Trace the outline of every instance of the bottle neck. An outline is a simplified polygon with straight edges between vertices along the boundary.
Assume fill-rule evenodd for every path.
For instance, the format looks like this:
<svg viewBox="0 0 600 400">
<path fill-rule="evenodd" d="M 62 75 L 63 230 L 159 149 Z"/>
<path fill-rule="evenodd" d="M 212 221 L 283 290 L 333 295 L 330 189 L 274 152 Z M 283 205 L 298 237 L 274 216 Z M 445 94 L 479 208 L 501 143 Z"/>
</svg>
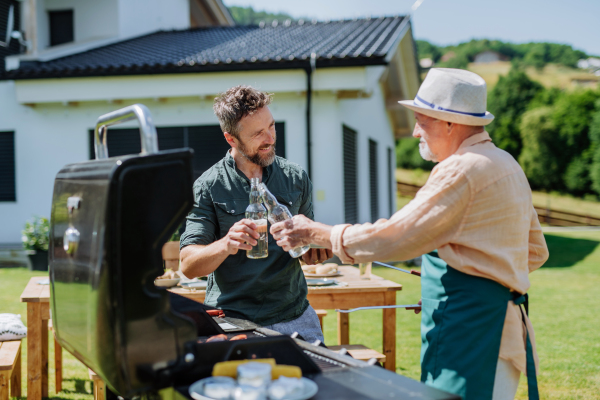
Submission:
<svg viewBox="0 0 600 400">
<path fill-rule="evenodd" d="M 260 190 L 262 194 L 263 201 L 267 209 L 271 210 L 271 209 L 279 204 L 275 197 L 266 187 L 266 185 L 262 184 L 260 186 Z"/>
<path fill-rule="evenodd" d="M 253 180 L 250 191 L 249 199 L 249 203 L 252 204 L 262 203 L 262 197 L 261 193 L 259 189 L 258 183 L 254 182 L 254 178 Z"/>
</svg>

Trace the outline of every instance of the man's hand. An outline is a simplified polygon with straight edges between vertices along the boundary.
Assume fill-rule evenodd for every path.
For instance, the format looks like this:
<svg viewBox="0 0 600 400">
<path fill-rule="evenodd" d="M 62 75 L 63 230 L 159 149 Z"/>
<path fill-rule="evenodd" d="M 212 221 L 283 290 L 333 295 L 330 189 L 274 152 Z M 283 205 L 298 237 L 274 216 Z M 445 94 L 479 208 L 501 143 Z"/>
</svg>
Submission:
<svg viewBox="0 0 600 400">
<path fill-rule="evenodd" d="M 415 314 L 419 314 L 421 312 L 421 308 L 416 309 L 415 307 L 414 312 Z M 419 300 L 418 304 L 421 305 L 422 305 L 422 300 Z"/>
<path fill-rule="evenodd" d="M 233 225 L 223 240 L 226 245 L 227 253 L 232 255 L 237 253 L 240 250 L 250 250 L 257 244 L 257 240 L 260 236 L 256 229 L 257 229 L 257 225 L 249 219 L 242 219 Z"/>
<path fill-rule="evenodd" d="M 312 265 L 320 263 L 325 261 L 333 257 L 333 252 L 329 249 L 322 249 L 312 248 L 302 256 L 303 261 L 308 265 Z"/>
<path fill-rule="evenodd" d="M 307 245 L 311 243 L 311 235 L 315 222 L 311 220 L 303 215 L 296 215 L 291 219 L 272 225 L 270 231 L 279 246 L 288 251 L 297 247 Z"/>
</svg>

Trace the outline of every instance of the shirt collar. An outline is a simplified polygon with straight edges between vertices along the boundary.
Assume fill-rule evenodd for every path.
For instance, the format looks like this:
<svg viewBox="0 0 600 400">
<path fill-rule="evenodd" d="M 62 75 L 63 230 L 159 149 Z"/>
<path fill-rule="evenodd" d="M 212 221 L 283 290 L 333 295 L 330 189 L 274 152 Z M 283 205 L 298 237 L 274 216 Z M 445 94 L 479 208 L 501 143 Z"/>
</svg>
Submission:
<svg viewBox="0 0 600 400">
<path fill-rule="evenodd" d="M 249 182 L 251 182 L 244 173 L 240 170 L 237 167 L 235 160 L 231 154 L 231 149 L 229 149 L 226 154 L 225 159 L 225 163 L 231 167 L 240 177 Z M 262 182 L 266 182 L 271 173 L 275 161 L 270 165 L 263 168 L 263 173 Z"/>
<path fill-rule="evenodd" d="M 478 133 L 471 136 L 464 140 L 459 147 L 459 149 L 461 149 L 483 142 L 492 141 L 492 140 L 489 135 L 486 131 L 485 131 Z"/>
</svg>

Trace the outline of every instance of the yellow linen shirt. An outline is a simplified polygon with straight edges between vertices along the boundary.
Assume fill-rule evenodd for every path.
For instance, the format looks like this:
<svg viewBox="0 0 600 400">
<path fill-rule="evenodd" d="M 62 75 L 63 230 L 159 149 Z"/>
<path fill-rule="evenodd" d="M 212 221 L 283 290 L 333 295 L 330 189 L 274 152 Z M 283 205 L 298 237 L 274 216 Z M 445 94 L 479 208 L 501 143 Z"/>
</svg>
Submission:
<svg viewBox="0 0 600 400">
<path fill-rule="evenodd" d="M 528 274 L 541 266 L 548 259 L 548 251 L 532 201 L 531 190 L 523 170 L 510 154 L 497 148 L 491 141 L 488 133 L 484 131 L 467 138 L 453 155 L 436 165 L 427 182 L 412 201 L 387 220 L 382 219 L 373 224 L 351 225 L 337 225 L 333 227 L 331 238 L 334 253 L 345 263 L 353 263 L 376 260 L 408 260 L 437 249 L 440 257 L 452 267 L 464 273 L 493 280 L 518 293 L 526 293 L 530 286 Z M 503 330 L 499 357 L 510 362 L 519 370 L 526 374 L 525 331 L 518 306 L 509 301 Z M 527 318 L 532 344 L 535 352 L 535 340 L 532 327 Z"/>
</svg>

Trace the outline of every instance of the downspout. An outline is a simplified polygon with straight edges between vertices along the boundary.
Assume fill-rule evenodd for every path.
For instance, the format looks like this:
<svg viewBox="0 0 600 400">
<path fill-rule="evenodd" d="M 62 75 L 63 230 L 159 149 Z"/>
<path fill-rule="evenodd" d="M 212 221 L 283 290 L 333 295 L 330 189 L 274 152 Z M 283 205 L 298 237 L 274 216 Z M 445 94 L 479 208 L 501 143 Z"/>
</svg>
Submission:
<svg viewBox="0 0 600 400">
<path fill-rule="evenodd" d="M 312 157 L 311 122 L 311 111 L 312 89 L 312 74 L 316 68 L 316 53 L 313 52 L 311 55 L 309 68 L 306 69 L 307 79 L 307 90 L 306 94 L 307 98 L 306 115 L 306 135 L 307 157 L 307 172 L 309 177 L 312 181 Z"/>
</svg>

